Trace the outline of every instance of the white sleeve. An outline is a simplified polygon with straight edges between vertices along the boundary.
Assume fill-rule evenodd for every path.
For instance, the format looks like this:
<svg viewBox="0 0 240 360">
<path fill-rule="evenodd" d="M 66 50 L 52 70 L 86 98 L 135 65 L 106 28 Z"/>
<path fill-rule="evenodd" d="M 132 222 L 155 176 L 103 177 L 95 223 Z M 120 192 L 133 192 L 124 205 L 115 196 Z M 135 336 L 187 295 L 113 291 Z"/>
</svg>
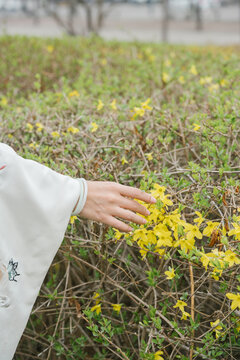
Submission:
<svg viewBox="0 0 240 360">
<path fill-rule="evenodd" d="M 27 323 L 32 308 L 49 267 L 63 239 L 73 209 L 80 195 L 79 181 L 68 176 L 59 174 L 49 168 L 34 161 L 22 158 L 10 147 L 0 142 L 0 347 L 1 359 L 8 360 L 12 359 L 19 341 Z"/>
</svg>

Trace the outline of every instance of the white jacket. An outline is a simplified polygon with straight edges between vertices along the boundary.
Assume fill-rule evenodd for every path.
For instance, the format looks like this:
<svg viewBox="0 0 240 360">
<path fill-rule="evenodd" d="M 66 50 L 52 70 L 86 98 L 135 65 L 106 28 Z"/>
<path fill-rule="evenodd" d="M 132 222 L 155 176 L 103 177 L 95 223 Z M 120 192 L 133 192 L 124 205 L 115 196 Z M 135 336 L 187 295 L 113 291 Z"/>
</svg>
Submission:
<svg viewBox="0 0 240 360">
<path fill-rule="evenodd" d="M 34 161 L 22 158 L 8 145 L 0 143 L 0 360 L 11 360 L 24 330 L 42 283 L 53 259 L 64 237 L 64 234 L 74 207 L 81 194 L 78 180 L 58 173 L 45 166 Z"/>
</svg>

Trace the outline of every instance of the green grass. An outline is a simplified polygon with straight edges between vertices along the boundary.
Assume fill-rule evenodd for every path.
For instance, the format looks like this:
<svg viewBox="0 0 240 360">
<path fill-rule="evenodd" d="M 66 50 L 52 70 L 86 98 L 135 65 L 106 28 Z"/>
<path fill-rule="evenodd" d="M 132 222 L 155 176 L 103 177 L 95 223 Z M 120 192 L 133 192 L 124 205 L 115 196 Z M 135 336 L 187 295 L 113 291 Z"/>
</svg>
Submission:
<svg viewBox="0 0 240 360">
<path fill-rule="evenodd" d="M 208 220 L 232 224 L 240 206 L 239 192 L 240 120 L 240 48 L 232 48 L 161 45 L 136 43 L 106 42 L 99 38 L 82 38 L 44 39 L 5 36 L 0 39 L 1 58 L 0 63 L 0 141 L 9 144 L 22 156 L 38 161 L 61 173 L 90 180 L 109 180 L 140 187 L 149 192 L 155 182 L 166 187 L 176 208 L 180 203 L 184 219 L 192 224 L 197 210 Z M 161 258 L 151 251 L 142 260 L 137 244 L 128 240 L 116 241 L 113 230 L 95 223 L 78 219 L 73 225 L 69 224 L 64 241 L 46 277 L 32 315 L 17 350 L 16 359 L 34 359 L 39 354 L 41 359 L 155 359 L 200 359 L 217 360 L 238 358 L 240 351 L 238 313 L 231 310 L 230 303 L 224 294 L 240 292 L 239 265 L 226 268 L 219 280 L 215 280 L 196 262 L 196 255 L 172 248 Z M 195 287 L 194 320 L 181 320 L 181 315 L 174 306 L 179 299 L 191 304 L 191 283 L 190 264 L 192 264 Z M 231 238 L 221 244 L 214 244 L 214 248 L 230 246 L 239 257 L 239 241 Z M 217 338 L 209 323 L 219 319 L 222 323 L 221 335 Z M 100 293 L 102 312 L 98 314 L 90 309 L 96 304 L 94 292 Z M 198 248 L 213 251 L 206 235 L 198 244 Z M 174 266 L 177 276 L 176 280 L 167 280 L 164 272 Z M 144 114 L 133 116 L 148 98 L 151 109 L 145 109 Z M 65 292 L 65 273 L 70 261 L 69 283 Z M 113 311 L 112 304 L 123 304 L 120 312 Z M 100 99 L 104 105 L 101 110 L 96 109 Z M 79 129 L 75 134 L 69 131 L 70 126 Z M 116 99 L 117 111 L 110 104 Z M 53 137 L 52 132 L 59 132 L 59 137 Z M 163 351 L 162 355 L 153 355 L 159 350 Z M 94 133 L 92 122 L 98 126 Z"/>
</svg>

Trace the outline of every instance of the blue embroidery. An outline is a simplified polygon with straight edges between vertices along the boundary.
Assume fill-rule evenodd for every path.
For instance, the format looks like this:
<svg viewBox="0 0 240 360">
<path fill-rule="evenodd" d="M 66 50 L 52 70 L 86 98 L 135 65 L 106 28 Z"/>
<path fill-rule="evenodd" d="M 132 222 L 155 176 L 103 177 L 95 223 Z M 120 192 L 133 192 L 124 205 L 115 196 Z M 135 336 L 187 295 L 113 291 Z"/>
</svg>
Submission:
<svg viewBox="0 0 240 360">
<path fill-rule="evenodd" d="M 14 281 L 17 282 L 17 279 L 16 281 L 15 277 L 21 275 L 19 274 L 18 274 L 16 270 L 18 265 L 18 262 L 15 262 L 14 264 L 12 257 L 8 264 L 7 270 L 8 272 L 8 276 L 10 281 Z"/>
</svg>

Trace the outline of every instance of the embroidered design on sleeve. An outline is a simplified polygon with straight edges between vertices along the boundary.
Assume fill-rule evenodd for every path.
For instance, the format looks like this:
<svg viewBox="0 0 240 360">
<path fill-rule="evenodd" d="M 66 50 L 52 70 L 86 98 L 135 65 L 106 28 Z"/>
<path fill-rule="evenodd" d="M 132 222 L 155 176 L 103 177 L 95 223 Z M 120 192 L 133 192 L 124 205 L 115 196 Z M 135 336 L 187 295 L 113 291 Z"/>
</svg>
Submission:
<svg viewBox="0 0 240 360">
<path fill-rule="evenodd" d="M 4 166 L 0 167 L 0 170 L 3 170 L 6 166 L 7 165 L 2 165 Z"/>
<path fill-rule="evenodd" d="M 21 275 L 19 274 L 18 274 L 16 270 L 18 265 L 18 262 L 13 262 L 13 261 L 12 257 L 8 264 L 7 270 L 8 272 L 8 276 L 10 281 L 14 281 L 17 282 L 17 279 L 16 281 L 15 277 Z"/>
</svg>

